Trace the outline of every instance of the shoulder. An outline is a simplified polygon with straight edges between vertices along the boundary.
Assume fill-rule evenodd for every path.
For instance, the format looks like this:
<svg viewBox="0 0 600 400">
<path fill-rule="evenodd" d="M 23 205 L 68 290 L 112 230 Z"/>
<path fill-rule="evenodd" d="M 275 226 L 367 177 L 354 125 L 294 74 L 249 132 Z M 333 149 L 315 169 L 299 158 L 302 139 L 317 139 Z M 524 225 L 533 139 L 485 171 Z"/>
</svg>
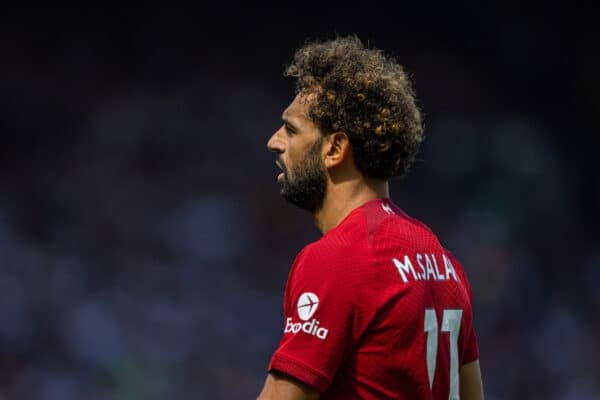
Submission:
<svg viewBox="0 0 600 400">
<path fill-rule="evenodd" d="M 470 298 L 472 298 L 472 289 L 470 284 L 469 279 L 463 265 L 451 251 L 445 248 L 444 249 L 445 254 L 450 264 L 458 275 L 459 280 L 461 281 L 464 287 L 467 291 Z"/>
<path fill-rule="evenodd" d="M 299 252 L 293 265 L 289 278 L 292 287 L 307 285 L 311 287 L 318 282 L 318 286 L 329 287 L 343 287 L 348 289 L 355 288 L 360 281 L 360 277 L 369 272 L 369 267 L 373 262 L 373 256 L 371 247 L 367 239 L 366 229 L 363 216 L 357 212 L 332 232 L 326 234 L 318 240 L 307 245 Z"/>
<path fill-rule="evenodd" d="M 369 233 L 370 240 L 376 248 L 393 246 L 395 249 L 407 251 L 413 250 L 415 251 L 421 248 L 442 247 L 436 234 L 423 222 L 409 215 L 391 201 L 386 199 L 379 204 L 371 204 L 365 211 L 365 218 Z"/>
<path fill-rule="evenodd" d="M 368 264 L 371 260 L 372 253 L 368 242 L 354 233 L 350 232 L 346 234 L 324 237 L 319 240 L 308 245 L 299 253 L 294 266 L 297 272 L 312 273 L 318 274 L 322 277 L 335 276 L 341 273 L 347 273 L 361 265 Z"/>
</svg>

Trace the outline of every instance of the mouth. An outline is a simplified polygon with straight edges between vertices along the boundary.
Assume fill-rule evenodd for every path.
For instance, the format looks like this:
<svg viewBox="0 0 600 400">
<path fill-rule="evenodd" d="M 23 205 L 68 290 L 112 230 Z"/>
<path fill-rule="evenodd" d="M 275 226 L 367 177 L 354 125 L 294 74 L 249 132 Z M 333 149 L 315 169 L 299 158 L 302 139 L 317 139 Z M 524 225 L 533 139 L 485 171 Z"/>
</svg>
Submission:
<svg viewBox="0 0 600 400">
<path fill-rule="evenodd" d="M 284 180 L 285 174 L 284 172 L 285 170 L 278 160 L 275 162 L 276 166 L 283 172 L 280 172 L 277 176 L 276 180 L 280 183 Z"/>
</svg>

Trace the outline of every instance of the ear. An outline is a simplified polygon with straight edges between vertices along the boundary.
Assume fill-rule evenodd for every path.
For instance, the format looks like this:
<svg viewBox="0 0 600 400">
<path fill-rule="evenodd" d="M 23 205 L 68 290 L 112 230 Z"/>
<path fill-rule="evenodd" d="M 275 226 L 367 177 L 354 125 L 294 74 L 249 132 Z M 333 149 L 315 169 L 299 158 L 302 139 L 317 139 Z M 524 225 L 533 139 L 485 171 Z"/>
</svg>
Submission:
<svg viewBox="0 0 600 400">
<path fill-rule="evenodd" d="M 324 162 L 327 169 L 341 164 L 351 156 L 351 145 L 348 136 L 343 132 L 335 132 L 326 136 L 324 143 Z"/>
</svg>

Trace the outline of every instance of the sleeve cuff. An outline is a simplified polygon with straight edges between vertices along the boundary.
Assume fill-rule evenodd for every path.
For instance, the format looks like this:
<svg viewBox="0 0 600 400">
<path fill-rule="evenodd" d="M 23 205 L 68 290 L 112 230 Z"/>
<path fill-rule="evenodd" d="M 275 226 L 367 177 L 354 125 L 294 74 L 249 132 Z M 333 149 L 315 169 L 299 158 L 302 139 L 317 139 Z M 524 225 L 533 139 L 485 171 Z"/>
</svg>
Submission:
<svg viewBox="0 0 600 400">
<path fill-rule="evenodd" d="M 306 384 L 316 389 L 322 393 L 330 386 L 330 380 L 322 374 L 297 361 L 281 355 L 274 355 L 271 360 L 268 369 L 269 372 L 273 371 L 277 371 L 293 377 Z"/>
<path fill-rule="evenodd" d="M 461 361 L 461 366 L 477 360 L 478 360 L 480 356 L 478 347 L 475 347 L 469 351 L 464 354 Z"/>
</svg>

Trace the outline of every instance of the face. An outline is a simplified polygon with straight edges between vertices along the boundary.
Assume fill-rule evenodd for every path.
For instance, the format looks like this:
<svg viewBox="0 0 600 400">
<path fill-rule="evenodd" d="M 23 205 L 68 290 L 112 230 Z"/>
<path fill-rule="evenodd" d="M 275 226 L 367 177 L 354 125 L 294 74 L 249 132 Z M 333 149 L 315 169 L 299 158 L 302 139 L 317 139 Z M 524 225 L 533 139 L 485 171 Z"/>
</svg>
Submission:
<svg viewBox="0 0 600 400">
<path fill-rule="evenodd" d="M 323 204 L 327 188 L 325 170 L 321 154 L 323 139 L 319 129 L 307 116 L 308 106 L 312 96 L 297 96 L 284 112 L 282 117 L 283 125 L 270 139 L 267 144 L 269 150 L 277 153 L 276 163 L 282 171 L 276 179 L 281 186 L 280 194 L 287 200 L 301 208 L 313 213 L 319 210 Z"/>
</svg>

